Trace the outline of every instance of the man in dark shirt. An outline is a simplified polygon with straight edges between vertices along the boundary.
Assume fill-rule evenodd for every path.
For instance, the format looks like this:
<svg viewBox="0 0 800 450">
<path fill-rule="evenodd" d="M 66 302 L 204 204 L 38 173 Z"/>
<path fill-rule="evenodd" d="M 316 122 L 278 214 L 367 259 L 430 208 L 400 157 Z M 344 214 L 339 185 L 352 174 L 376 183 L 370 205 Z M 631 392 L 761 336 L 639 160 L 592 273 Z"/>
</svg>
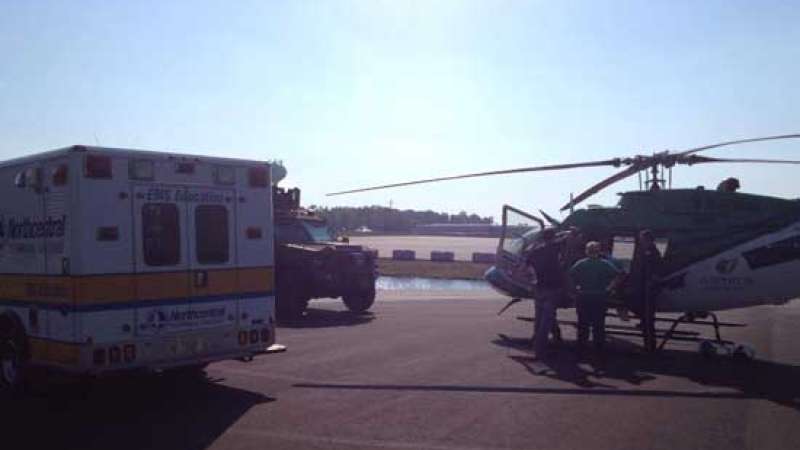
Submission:
<svg viewBox="0 0 800 450">
<path fill-rule="evenodd" d="M 656 245 L 652 232 L 648 230 L 644 230 L 639 233 L 630 270 L 631 295 L 633 302 L 633 309 L 637 311 L 642 319 L 642 328 L 645 339 L 645 346 L 648 351 L 654 351 L 656 346 L 655 337 L 655 329 L 654 282 L 661 269 L 662 257 Z"/>
<path fill-rule="evenodd" d="M 563 279 L 559 256 L 559 245 L 554 241 L 555 233 L 553 229 L 545 229 L 541 232 L 542 244 L 532 250 L 528 257 L 528 264 L 532 266 L 536 275 L 535 321 L 534 326 L 533 347 L 537 358 L 542 357 L 547 349 L 548 336 L 556 324 L 556 310 L 563 283 Z"/>
</svg>

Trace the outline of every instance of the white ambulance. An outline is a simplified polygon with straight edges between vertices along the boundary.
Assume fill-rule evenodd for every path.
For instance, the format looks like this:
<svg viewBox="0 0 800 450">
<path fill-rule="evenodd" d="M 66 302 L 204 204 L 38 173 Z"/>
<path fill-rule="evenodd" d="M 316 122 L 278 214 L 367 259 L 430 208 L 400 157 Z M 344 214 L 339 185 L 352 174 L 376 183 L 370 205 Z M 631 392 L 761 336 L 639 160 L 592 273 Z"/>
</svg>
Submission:
<svg viewBox="0 0 800 450">
<path fill-rule="evenodd" d="M 83 146 L 75 146 L 0 163 L 0 385 L 18 385 L 27 366 L 42 366 L 89 374 L 136 368 L 161 369 L 182 367 L 199 368 L 212 361 L 233 358 L 248 359 L 275 343 L 272 182 L 285 175 L 285 169 L 264 162 Z"/>
</svg>

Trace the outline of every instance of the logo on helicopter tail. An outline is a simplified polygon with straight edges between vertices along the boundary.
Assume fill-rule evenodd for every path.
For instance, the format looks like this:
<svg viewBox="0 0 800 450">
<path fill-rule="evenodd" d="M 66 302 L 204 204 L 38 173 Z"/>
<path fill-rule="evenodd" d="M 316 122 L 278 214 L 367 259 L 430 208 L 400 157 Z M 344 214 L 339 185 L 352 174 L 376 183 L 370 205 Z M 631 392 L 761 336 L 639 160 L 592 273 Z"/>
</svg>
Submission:
<svg viewBox="0 0 800 450">
<path fill-rule="evenodd" d="M 729 274 L 734 271 L 737 266 L 738 258 L 735 257 L 730 259 L 722 259 L 717 262 L 715 268 L 718 273 L 723 274 Z"/>
</svg>

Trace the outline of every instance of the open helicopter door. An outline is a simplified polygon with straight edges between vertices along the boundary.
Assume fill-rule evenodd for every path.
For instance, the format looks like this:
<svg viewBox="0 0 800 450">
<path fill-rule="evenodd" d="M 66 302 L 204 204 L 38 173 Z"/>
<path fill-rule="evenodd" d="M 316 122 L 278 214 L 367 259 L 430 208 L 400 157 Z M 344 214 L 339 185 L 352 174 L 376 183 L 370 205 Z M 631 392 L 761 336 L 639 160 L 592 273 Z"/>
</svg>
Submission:
<svg viewBox="0 0 800 450">
<path fill-rule="evenodd" d="M 508 205 L 504 205 L 502 217 L 503 217 L 501 236 L 497 249 L 496 262 L 497 266 L 515 286 L 527 293 L 532 293 L 535 282 L 535 275 L 528 267 L 525 260 L 525 254 L 541 230 L 545 228 L 544 222 L 538 217 Z"/>
</svg>

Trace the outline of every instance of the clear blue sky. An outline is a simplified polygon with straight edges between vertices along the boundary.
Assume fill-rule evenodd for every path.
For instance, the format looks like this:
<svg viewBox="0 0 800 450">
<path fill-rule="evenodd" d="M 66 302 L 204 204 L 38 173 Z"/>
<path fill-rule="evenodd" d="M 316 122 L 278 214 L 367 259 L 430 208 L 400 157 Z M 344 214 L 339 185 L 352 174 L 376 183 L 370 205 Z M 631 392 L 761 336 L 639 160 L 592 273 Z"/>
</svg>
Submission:
<svg viewBox="0 0 800 450">
<path fill-rule="evenodd" d="M 77 143 L 266 159 L 282 159 L 290 171 L 285 184 L 302 186 L 306 203 L 337 205 L 393 204 L 397 207 L 457 212 L 463 210 L 497 217 L 503 203 L 555 212 L 571 191 L 578 192 L 613 171 L 604 168 L 470 180 L 326 199 L 324 192 L 420 178 L 513 167 L 597 159 L 693 146 L 741 137 L 800 132 L 800 1 L 539 2 L 507 1 L 184 1 L 30 1 L 0 0 L 0 160 Z M 744 191 L 800 198 L 796 167 L 730 165 L 723 167 L 686 168 L 674 173 L 676 184 L 713 186 L 727 174 L 740 177 Z M 716 150 L 708 155 L 800 159 L 799 140 Z M 632 179 L 591 200 L 595 203 L 615 203 L 616 192 L 637 187 Z"/>
</svg>

